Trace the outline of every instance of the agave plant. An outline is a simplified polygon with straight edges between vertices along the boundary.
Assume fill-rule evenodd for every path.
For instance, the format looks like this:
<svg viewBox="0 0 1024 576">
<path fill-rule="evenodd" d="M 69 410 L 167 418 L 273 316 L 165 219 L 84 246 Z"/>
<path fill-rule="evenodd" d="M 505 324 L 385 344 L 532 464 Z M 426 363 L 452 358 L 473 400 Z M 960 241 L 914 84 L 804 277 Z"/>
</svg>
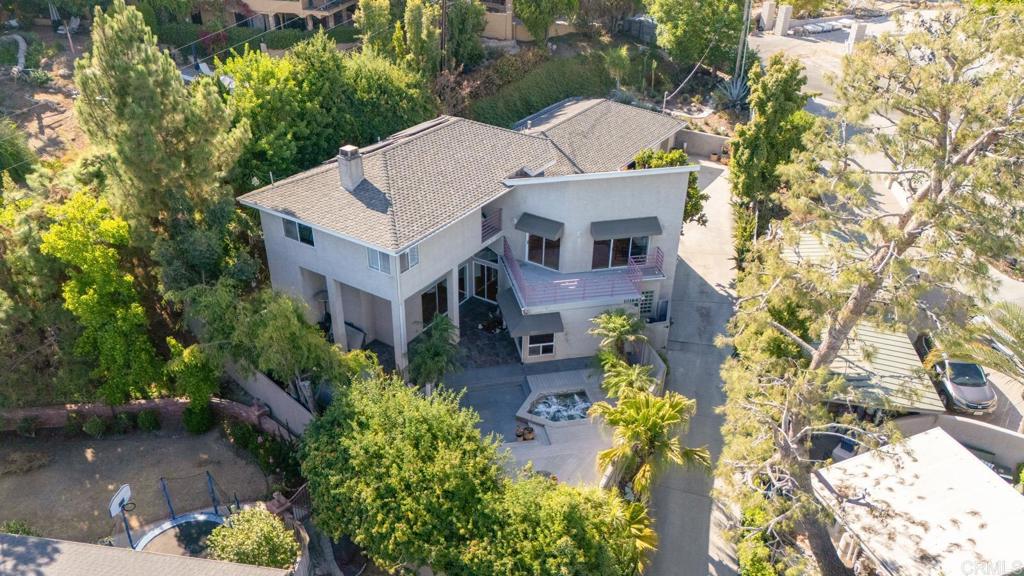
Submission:
<svg viewBox="0 0 1024 576">
<path fill-rule="evenodd" d="M 721 84 L 718 89 L 716 94 L 723 108 L 741 110 L 746 108 L 750 89 L 745 76 L 740 74 L 733 76 L 730 80 Z"/>
</svg>

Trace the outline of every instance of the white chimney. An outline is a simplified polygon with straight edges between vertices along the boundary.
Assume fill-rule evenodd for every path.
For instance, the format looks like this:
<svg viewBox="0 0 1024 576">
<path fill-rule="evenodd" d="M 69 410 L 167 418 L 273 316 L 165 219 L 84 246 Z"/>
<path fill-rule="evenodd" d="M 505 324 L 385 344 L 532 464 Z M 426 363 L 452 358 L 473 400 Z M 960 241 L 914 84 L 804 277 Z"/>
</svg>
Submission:
<svg viewBox="0 0 1024 576">
<path fill-rule="evenodd" d="M 362 159 L 358 148 L 352 145 L 345 145 L 339 149 L 338 160 L 338 169 L 342 187 L 351 193 L 364 179 Z"/>
</svg>

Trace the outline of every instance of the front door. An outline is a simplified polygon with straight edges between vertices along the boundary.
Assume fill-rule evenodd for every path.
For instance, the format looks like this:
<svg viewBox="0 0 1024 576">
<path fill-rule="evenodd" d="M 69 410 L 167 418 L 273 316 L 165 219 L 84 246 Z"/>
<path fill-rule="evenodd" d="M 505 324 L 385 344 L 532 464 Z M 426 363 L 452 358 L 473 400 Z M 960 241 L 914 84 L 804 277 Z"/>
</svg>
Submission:
<svg viewBox="0 0 1024 576">
<path fill-rule="evenodd" d="M 496 302 L 498 287 L 498 270 L 497 266 L 480 262 L 474 262 L 474 296 L 490 302 Z"/>
</svg>

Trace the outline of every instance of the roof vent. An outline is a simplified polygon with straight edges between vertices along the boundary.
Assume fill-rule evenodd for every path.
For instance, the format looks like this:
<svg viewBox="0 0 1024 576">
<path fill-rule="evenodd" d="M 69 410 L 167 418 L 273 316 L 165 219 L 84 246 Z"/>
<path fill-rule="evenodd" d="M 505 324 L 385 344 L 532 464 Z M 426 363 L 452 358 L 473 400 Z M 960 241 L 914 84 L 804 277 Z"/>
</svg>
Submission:
<svg viewBox="0 0 1024 576">
<path fill-rule="evenodd" d="M 352 145 L 345 145 L 339 149 L 338 160 L 338 170 L 342 187 L 349 192 L 353 192 L 359 184 L 363 181 L 364 177 L 362 161 L 362 157 L 358 148 Z"/>
</svg>

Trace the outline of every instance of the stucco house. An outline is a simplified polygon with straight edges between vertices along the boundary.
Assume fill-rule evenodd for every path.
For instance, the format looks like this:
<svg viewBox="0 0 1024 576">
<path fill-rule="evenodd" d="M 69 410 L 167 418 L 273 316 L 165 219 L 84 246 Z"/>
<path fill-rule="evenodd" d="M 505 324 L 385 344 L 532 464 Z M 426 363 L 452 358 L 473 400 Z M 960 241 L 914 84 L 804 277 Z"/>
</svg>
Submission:
<svg viewBox="0 0 1024 576">
<path fill-rule="evenodd" d="M 593 355 L 598 340 L 587 334 L 591 318 L 609 308 L 628 307 L 647 319 L 651 340 L 662 345 L 667 337 L 669 310 L 688 178 L 699 166 L 629 170 L 634 155 L 642 149 L 675 147 L 684 125 L 669 116 L 601 99 L 569 99 L 541 111 L 510 130 L 446 115 L 410 128 L 368 147 L 343 146 L 335 160 L 242 196 L 239 202 L 260 212 L 272 285 L 306 299 L 310 306 L 311 321 L 321 322 L 339 346 L 356 349 L 374 341 L 393 348 L 397 367 L 408 364 L 408 345 L 440 313 L 460 324 L 460 306 L 472 299 L 496 305 L 524 363 Z"/>
</svg>

